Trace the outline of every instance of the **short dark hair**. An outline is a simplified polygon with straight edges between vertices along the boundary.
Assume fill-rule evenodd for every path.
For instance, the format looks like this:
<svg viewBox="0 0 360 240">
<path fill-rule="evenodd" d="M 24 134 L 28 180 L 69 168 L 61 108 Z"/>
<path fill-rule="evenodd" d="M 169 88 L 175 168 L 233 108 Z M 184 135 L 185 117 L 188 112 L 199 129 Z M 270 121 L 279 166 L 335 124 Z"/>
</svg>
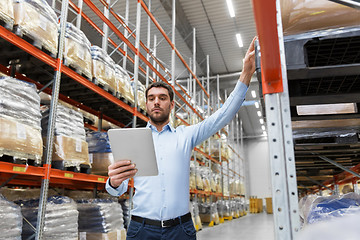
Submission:
<svg viewBox="0 0 360 240">
<path fill-rule="evenodd" d="M 155 88 L 160 88 L 160 87 L 164 88 L 168 90 L 169 98 L 170 96 L 170 101 L 173 101 L 174 97 L 174 92 L 171 86 L 170 85 L 160 81 L 156 82 L 155 82 L 149 85 L 145 92 L 146 99 L 147 101 L 148 95 L 148 91 L 152 88 L 157 87 Z"/>
</svg>

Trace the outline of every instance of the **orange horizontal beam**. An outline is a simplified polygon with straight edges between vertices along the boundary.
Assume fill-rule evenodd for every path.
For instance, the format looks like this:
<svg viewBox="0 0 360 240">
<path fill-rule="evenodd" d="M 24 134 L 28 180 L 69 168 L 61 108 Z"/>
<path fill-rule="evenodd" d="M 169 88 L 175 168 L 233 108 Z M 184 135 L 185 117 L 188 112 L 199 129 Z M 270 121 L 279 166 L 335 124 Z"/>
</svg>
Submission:
<svg viewBox="0 0 360 240">
<path fill-rule="evenodd" d="M 185 99 L 179 92 L 175 90 L 174 86 L 171 85 L 155 68 L 150 62 L 146 60 L 146 59 L 125 36 L 121 33 L 111 21 L 107 18 L 104 15 L 90 0 L 84 0 L 84 3 L 88 5 L 101 20 L 108 25 L 108 26 L 126 45 L 136 54 L 138 54 L 139 58 L 147 65 L 148 65 L 151 70 L 157 75 L 159 76 L 159 78 L 170 86 L 171 86 L 177 96 L 192 109 L 194 113 L 195 113 L 202 119 L 201 115 L 192 107 L 190 103 L 188 103 Z"/>
<path fill-rule="evenodd" d="M 199 149 L 195 147 L 194 150 L 198 152 L 210 160 L 215 163 L 217 163 L 221 165 L 221 163 L 209 155 L 205 153 Z"/>
<path fill-rule="evenodd" d="M 262 78 L 263 94 L 267 94 L 283 92 L 282 78 L 281 69 L 280 52 L 278 34 L 277 26 L 276 9 L 276 1 L 262 0 L 252 0 L 257 32 L 260 45 L 261 57 L 261 74 Z"/>
<path fill-rule="evenodd" d="M 204 92 L 209 99 L 209 94 L 202 85 L 200 81 L 199 81 L 197 77 L 190 68 L 180 53 L 176 48 L 164 31 L 161 26 L 157 21 L 146 5 L 143 0 L 137 0 L 140 1 L 141 5 L 147 14 L 153 22 L 158 29 L 169 44 L 174 51 L 175 49 L 175 52 L 183 64 L 188 70 L 201 88 Z"/>
</svg>

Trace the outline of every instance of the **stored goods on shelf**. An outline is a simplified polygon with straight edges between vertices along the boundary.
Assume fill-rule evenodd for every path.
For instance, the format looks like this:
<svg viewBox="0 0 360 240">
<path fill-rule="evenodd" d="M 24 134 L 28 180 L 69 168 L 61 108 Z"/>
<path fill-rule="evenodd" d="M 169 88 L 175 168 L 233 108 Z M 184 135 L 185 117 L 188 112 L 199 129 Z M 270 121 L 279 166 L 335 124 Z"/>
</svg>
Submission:
<svg viewBox="0 0 360 240">
<path fill-rule="evenodd" d="M 81 236 L 82 232 L 86 232 L 87 239 L 88 239 L 88 235 L 92 235 L 89 233 L 94 233 L 98 234 L 115 232 L 119 231 L 124 228 L 123 213 L 122 209 L 120 204 L 109 199 L 85 199 L 81 200 L 77 200 L 77 206 L 79 213 L 79 231 Z"/>
<path fill-rule="evenodd" d="M 90 48 L 91 52 L 92 62 L 93 74 L 92 74 L 96 84 L 101 85 L 103 86 L 105 90 L 109 90 L 113 92 L 114 93 L 116 93 L 117 88 L 115 70 L 115 63 L 111 58 L 104 50 L 97 46 L 93 46 Z"/>
<path fill-rule="evenodd" d="M 126 71 L 121 66 L 117 65 L 115 65 L 115 76 L 117 80 L 118 84 L 117 86 L 118 90 L 116 90 L 120 93 L 121 97 L 128 101 L 132 104 L 134 103 L 134 93 L 132 89 L 130 81 L 130 77 Z"/>
<path fill-rule="evenodd" d="M 122 208 L 123 212 L 123 214 L 124 226 L 128 226 L 128 225 L 130 221 L 130 215 L 129 217 L 130 209 L 129 211 L 130 207 L 130 200 L 128 199 L 119 199 L 119 202 Z"/>
<path fill-rule="evenodd" d="M 143 84 L 138 81 L 137 86 L 137 101 L 138 105 L 142 110 L 146 111 L 146 105 L 145 92 L 145 88 Z M 135 82 L 133 81 L 131 81 L 131 85 L 134 92 L 135 92 Z"/>
<path fill-rule="evenodd" d="M 53 164 L 58 168 L 63 169 L 61 168 L 74 167 L 80 170 L 81 164 L 90 165 L 89 158 L 88 149 L 88 145 L 85 139 L 85 132 L 84 128 L 83 115 L 79 112 L 62 105 L 58 103 L 57 109 L 55 125 L 55 131 L 53 151 Z M 43 128 L 43 137 L 46 137 L 49 114 L 49 110 L 45 110 L 42 114 L 43 114 L 42 124 Z"/>
<path fill-rule="evenodd" d="M 0 10 L 0 20 L 1 20 L 7 24 L 11 27 L 13 26 L 14 22 L 14 13 L 13 4 L 13 0 L 3 0 L 1 1 Z"/>
<path fill-rule="evenodd" d="M 44 227 L 43 238 L 49 240 L 56 240 L 60 239 L 69 240 L 78 240 L 78 213 L 76 203 L 71 199 L 67 197 L 61 196 L 54 196 L 47 199 L 46 209 L 44 223 Z M 22 214 L 32 225 L 36 227 L 37 223 L 37 217 L 39 202 L 39 198 L 34 200 L 25 200 L 27 201 L 20 200 L 15 202 L 21 206 L 21 210 Z M 27 223 L 23 223 L 22 239 L 27 239 L 34 234 L 34 232 Z"/>
<path fill-rule="evenodd" d="M 328 29 L 345 27 L 358 26 L 360 22 L 359 17 L 359 10 L 337 3 L 325 0 L 308 1 L 304 0 L 280 0 L 281 8 L 282 22 L 285 35 L 296 34 L 306 32 L 312 30 Z"/>
<path fill-rule="evenodd" d="M 40 111 L 40 99 L 36 91 L 35 85 L 31 84 L 9 77 L 1 77 L 0 80 L 0 156 L 7 155 L 17 158 L 34 160 L 36 164 L 40 164 L 43 152 L 43 143 L 41 138 L 40 125 L 41 116 Z"/>
<path fill-rule="evenodd" d="M 190 212 L 192 216 L 192 218 L 195 228 L 197 231 L 202 229 L 202 224 L 199 213 L 199 207 L 197 202 L 193 201 L 194 202 L 190 202 Z"/>
<path fill-rule="evenodd" d="M 212 203 L 207 202 L 203 203 L 199 203 L 199 215 L 202 223 L 209 223 L 213 220 L 214 224 L 219 224 L 219 216 L 216 203 Z"/>
<path fill-rule="evenodd" d="M 323 221 L 327 221 L 337 217 L 341 217 L 356 214 L 360 214 L 360 195 L 355 193 L 349 193 L 339 196 L 334 195 L 329 197 L 311 196 L 308 197 L 308 201 L 300 201 L 300 210 L 301 214 L 300 215 L 303 219 L 305 224 L 311 224 Z"/>
<path fill-rule="evenodd" d="M 64 62 L 65 65 L 73 67 L 79 74 L 85 75 L 88 79 L 92 80 L 92 61 L 91 54 L 90 50 L 91 44 L 90 42 L 82 31 L 74 26 L 74 25 L 70 23 L 66 23 L 65 33 Z"/>
<path fill-rule="evenodd" d="M 15 201 L 22 200 L 27 200 L 39 198 L 41 191 L 40 193 L 40 188 L 34 188 L 30 189 L 28 188 L 24 189 L 18 188 L 10 188 L 4 187 L 0 189 L 0 192 L 7 200 L 15 202 Z M 49 189 L 48 194 L 49 198 L 51 196 L 59 195 L 58 194 L 55 190 L 51 189 Z"/>
<path fill-rule="evenodd" d="M 90 162 L 92 166 L 92 173 L 94 174 L 107 176 L 108 168 L 108 166 L 114 162 L 113 157 L 110 146 L 108 136 L 106 132 L 89 132 L 91 133 L 87 133 L 86 139 L 88 143 L 89 150 L 89 154 Z"/>
<path fill-rule="evenodd" d="M 17 240 L 21 240 L 22 226 L 22 219 L 21 208 L 17 205 L 15 203 L 11 202 L 6 199 L 0 194 L 0 230 L 1 234 L 0 239 L 6 240 L 9 239 Z"/>
<path fill-rule="evenodd" d="M 57 17 L 54 11 L 48 4 L 45 0 L 14 0 L 14 10 L 15 24 L 17 27 L 18 34 L 25 35 L 33 40 L 35 45 L 39 44 L 38 48 L 39 47 L 43 47 L 55 56 L 57 52 L 58 42 L 58 28 Z"/>
<path fill-rule="evenodd" d="M 196 189 L 196 176 L 195 167 L 195 163 L 194 161 L 190 161 L 190 171 L 189 186 L 190 189 Z"/>
</svg>

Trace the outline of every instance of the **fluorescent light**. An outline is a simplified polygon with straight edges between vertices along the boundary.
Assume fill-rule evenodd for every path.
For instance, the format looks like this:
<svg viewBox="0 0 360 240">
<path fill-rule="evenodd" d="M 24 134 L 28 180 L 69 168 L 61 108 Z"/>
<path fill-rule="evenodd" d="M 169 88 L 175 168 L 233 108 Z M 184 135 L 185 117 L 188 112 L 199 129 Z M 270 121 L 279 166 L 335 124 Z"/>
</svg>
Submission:
<svg viewBox="0 0 360 240">
<path fill-rule="evenodd" d="M 256 93 L 253 89 L 251 92 L 252 97 L 255 98 L 256 98 Z"/>
<path fill-rule="evenodd" d="M 265 126 L 263 124 L 261 127 L 264 132 L 265 130 Z"/>
<path fill-rule="evenodd" d="M 234 8 L 232 2 L 232 0 L 226 0 L 229 12 L 231 18 L 235 17 L 235 13 Z"/>
<path fill-rule="evenodd" d="M 356 113 L 358 112 L 357 107 L 355 103 L 339 103 L 337 104 L 329 104 L 309 105 L 300 105 L 296 106 L 298 115 L 320 115 L 339 114 L 343 114 Z"/>
<path fill-rule="evenodd" d="M 259 103 L 257 102 L 255 102 L 255 107 L 258 108 L 259 108 Z"/>
<path fill-rule="evenodd" d="M 243 46 L 243 44 L 241 36 L 238 32 L 236 35 L 236 37 L 237 41 L 240 48 L 244 47 Z"/>
<path fill-rule="evenodd" d="M 257 114 L 260 118 L 262 116 L 261 111 L 257 111 Z"/>
<path fill-rule="evenodd" d="M 260 124 L 264 124 L 264 120 L 262 118 L 258 121 L 260 121 Z"/>
<path fill-rule="evenodd" d="M 265 135 L 266 137 L 267 133 L 266 131 L 265 131 L 263 131 L 263 135 Z"/>
</svg>

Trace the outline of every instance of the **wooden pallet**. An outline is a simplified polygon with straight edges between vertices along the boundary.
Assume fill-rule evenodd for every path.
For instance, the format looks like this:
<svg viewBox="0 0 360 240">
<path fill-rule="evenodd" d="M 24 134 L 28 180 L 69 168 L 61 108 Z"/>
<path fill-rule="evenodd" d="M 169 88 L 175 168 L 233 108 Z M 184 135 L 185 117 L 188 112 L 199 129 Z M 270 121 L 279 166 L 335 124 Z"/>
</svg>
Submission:
<svg viewBox="0 0 360 240">
<path fill-rule="evenodd" d="M 0 161 L 12 163 L 17 164 L 29 165 L 34 166 L 41 166 L 41 160 L 37 160 L 35 156 L 30 154 L 22 153 L 11 151 L 6 150 L 2 149 L 1 151 L 0 149 Z"/>
<path fill-rule="evenodd" d="M 101 88 L 107 92 L 108 92 L 114 96 L 117 97 L 118 94 L 119 93 L 114 90 L 116 89 L 111 88 L 109 85 L 101 83 L 98 79 L 94 77 L 92 80 L 93 83 Z"/>
<path fill-rule="evenodd" d="M 74 71 L 81 76 L 90 81 L 92 80 L 92 77 L 90 73 L 86 73 L 86 71 L 83 71 L 85 70 L 79 68 L 79 67 L 69 63 L 68 62 L 65 57 L 64 59 L 64 65 L 68 67 L 72 70 Z"/>
<path fill-rule="evenodd" d="M 65 171 L 69 171 L 79 173 L 83 173 L 90 174 L 91 172 L 91 166 L 87 164 L 80 164 L 80 166 L 71 165 L 65 166 L 70 163 L 68 162 L 66 160 L 64 161 L 52 161 L 51 167 L 57 169 Z"/>
</svg>

